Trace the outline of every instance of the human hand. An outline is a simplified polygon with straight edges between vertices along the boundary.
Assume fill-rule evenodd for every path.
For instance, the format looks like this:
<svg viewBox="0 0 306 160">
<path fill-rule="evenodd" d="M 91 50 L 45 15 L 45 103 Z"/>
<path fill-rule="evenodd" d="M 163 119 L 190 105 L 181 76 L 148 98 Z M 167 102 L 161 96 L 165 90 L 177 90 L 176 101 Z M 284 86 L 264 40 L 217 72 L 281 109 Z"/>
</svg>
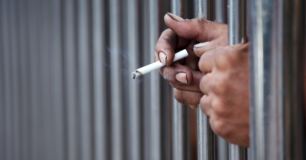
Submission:
<svg viewBox="0 0 306 160">
<path fill-rule="evenodd" d="M 248 50 L 249 44 L 238 44 L 240 45 L 222 47 L 212 50 L 210 50 L 205 53 L 205 49 L 197 48 L 194 49 L 195 54 L 201 57 L 199 63 L 199 69 L 205 74 L 201 80 L 200 85 L 200 89 L 204 95 L 201 99 L 200 103 L 201 109 L 204 113 L 210 117 L 210 124 L 212 129 L 215 133 L 231 143 L 243 146 L 249 146 L 249 57 Z"/>
<path fill-rule="evenodd" d="M 159 58 L 162 63 L 166 64 L 166 67 L 159 69 L 160 74 L 164 77 L 165 80 L 169 81 L 171 86 L 175 88 L 174 96 L 180 103 L 194 106 L 198 105 L 203 94 L 202 94 L 199 88 L 199 84 L 201 79 L 204 74 L 200 73 L 198 67 L 198 62 L 199 58 L 193 53 L 193 47 L 195 43 L 202 42 L 211 42 L 205 47 L 207 51 L 208 50 L 221 46 L 227 45 L 227 25 L 222 24 L 215 22 L 207 21 L 203 19 L 198 19 L 186 20 L 172 14 L 167 13 L 164 18 L 165 22 L 169 28 L 162 33 L 157 43 L 155 49 L 156 53 L 155 62 Z M 175 52 L 186 48 L 190 56 L 178 62 L 172 63 L 174 56 Z"/>
</svg>

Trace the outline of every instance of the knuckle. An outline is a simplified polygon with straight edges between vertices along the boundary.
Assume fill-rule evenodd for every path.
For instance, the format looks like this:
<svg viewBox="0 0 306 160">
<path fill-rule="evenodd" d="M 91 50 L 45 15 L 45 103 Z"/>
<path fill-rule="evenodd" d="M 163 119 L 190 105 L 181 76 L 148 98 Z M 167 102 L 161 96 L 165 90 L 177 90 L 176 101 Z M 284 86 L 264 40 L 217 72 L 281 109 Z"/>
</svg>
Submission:
<svg viewBox="0 0 306 160">
<path fill-rule="evenodd" d="M 223 94 L 225 93 L 227 89 L 227 85 L 228 83 L 227 78 L 224 77 L 226 76 L 215 76 L 215 77 L 210 84 L 210 88 L 216 93 L 219 94 Z"/>
<path fill-rule="evenodd" d="M 210 116 L 208 110 L 209 112 L 210 105 L 210 101 L 209 103 L 208 96 L 207 95 L 203 95 L 201 99 L 200 100 L 200 107 L 203 113 L 209 116 Z"/>
<path fill-rule="evenodd" d="M 212 102 L 211 107 L 215 115 L 219 116 L 217 117 L 221 117 L 225 118 L 229 115 L 228 112 L 227 108 L 220 100 L 216 99 Z"/>
<path fill-rule="evenodd" d="M 219 49 L 219 50 L 216 57 L 216 65 L 218 69 L 224 70 L 229 68 L 232 61 L 231 58 L 232 60 L 231 56 L 233 56 L 225 50 L 223 49 Z"/>
<path fill-rule="evenodd" d="M 175 99 L 182 104 L 186 104 L 185 101 L 185 97 L 183 93 L 183 91 L 179 90 L 175 90 L 174 95 Z"/>
<path fill-rule="evenodd" d="M 211 127 L 212 125 L 212 130 L 218 135 L 226 139 L 228 136 L 229 138 L 230 132 L 230 131 L 228 127 L 228 123 L 227 125 L 226 121 L 219 119 L 210 119 Z"/>
</svg>

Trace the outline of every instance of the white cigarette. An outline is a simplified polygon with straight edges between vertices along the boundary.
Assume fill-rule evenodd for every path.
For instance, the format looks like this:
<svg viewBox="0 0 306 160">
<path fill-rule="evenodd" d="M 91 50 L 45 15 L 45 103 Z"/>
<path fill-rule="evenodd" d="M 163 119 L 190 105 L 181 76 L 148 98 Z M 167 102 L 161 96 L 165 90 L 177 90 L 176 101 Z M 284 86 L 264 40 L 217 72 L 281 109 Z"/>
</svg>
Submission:
<svg viewBox="0 0 306 160">
<path fill-rule="evenodd" d="M 157 69 L 161 68 L 165 66 L 162 62 L 158 61 L 153 63 L 138 69 L 131 74 L 131 77 L 134 79 L 150 72 Z M 186 49 L 185 49 L 181 51 L 176 53 L 173 61 L 174 62 L 184 58 L 188 56 L 188 53 Z"/>
</svg>

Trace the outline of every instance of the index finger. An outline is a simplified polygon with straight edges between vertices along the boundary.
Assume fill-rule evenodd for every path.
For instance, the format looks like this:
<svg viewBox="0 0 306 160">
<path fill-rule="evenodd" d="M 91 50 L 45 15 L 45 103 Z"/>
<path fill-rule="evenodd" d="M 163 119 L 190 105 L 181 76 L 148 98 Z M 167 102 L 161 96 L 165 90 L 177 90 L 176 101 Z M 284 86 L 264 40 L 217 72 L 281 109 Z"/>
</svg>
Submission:
<svg viewBox="0 0 306 160">
<path fill-rule="evenodd" d="M 175 52 L 176 49 L 183 48 L 187 46 L 190 40 L 178 37 L 175 32 L 170 29 L 166 29 L 161 35 L 157 42 L 155 49 L 155 51 L 157 54 L 159 60 L 167 66 L 170 66 L 172 63 L 174 58 Z"/>
</svg>

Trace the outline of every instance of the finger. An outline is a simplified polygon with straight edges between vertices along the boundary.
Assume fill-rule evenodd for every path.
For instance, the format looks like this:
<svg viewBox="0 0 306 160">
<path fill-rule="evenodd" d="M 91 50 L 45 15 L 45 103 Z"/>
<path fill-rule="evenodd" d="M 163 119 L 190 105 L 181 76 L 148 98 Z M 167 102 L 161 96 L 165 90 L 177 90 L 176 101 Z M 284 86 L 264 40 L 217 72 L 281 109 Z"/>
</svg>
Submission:
<svg viewBox="0 0 306 160">
<path fill-rule="evenodd" d="M 209 51 L 208 51 L 200 57 L 200 59 L 198 65 L 201 72 L 205 74 L 211 72 L 213 69 L 215 65 L 215 58 L 217 53 L 215 52 L 213 51 L 215 50 L 211 50 Z"/>
<path fill-rule="evenodd" d="M 170 29 L 166 29 L 161 35 L 157 42 L 155 49 L 155 51 L 157 55 L 159 60 L 167 66 L 169 66 L 171 65 L 174 58 L 175 53 L 175 49 L 179 48 L 183 48 L 188 44 L 189 40 L 184 39 L 180 38 Z M 180 41 L 180 42 L 178 45 L 178 41 Z"/>
<path fill-rule="evenodd" d="M 193 78 L 191 82 L 188 85 L 179 83 L 171 83 L 170 81 L 170 85 L 175 88 L 177 89 L 184 90 L 192 91 L 197 92 L 201 92 L 199 87 L 201 79 L 205 75 L 197 71 L 192 71 Z"/>
<path fill-rule="evenodd" d="M 200 105 L 202 112 L 208 116 L 211 116 L 211 106 L 212 96 L 205 95 L 204 94 L 200 100 Z"/>
<path fill-rule="evenodd" d="M 211 81 L 213 77 L 213 74 L 211 73 L 207 73 L 209 74 L 205 74 L 202 78 L 200 82 L 199 87 L 202 93 L 206 95 L 209 95 L 212 91 L 210 83 L 211 84 L 212 82 Z"/>
<path fill-rule="evenodd" d="M 186 85 L 191 83 L 193 80 L 193 74 L 192 72 L 189 68 L 178 63 L 174 63 L 172 66 L 168 67 L 164 67 L 159 69 L 160 72 L 164 79 L 168 81 L 169 82 L 173 83 L 177 83 Z"/>
<path fill-rule="evenodd" d="M 228 140 L 229 136 L 230 136 L 230 132 L 232 127 L 226 120 L 219 118 L 215 116 L 212 116 L 209 121 L 212 129 L 214 132 L 216 134 L 227 140 Z"/>
<path fill-rule="evenodd" d="M 197 110 L 197 105 L 189 105 L 190 108 L 194 110 Z"/>
<path fill-rule="evenodd" d="M 170 28 L 180 37 L 188 39 L 194 39 L 197 41 L 202 42 L 211 41 L 227 33 L 227 25 L 216 22 L 208 21 L 201 18 L 194 19 L 190 20 L 186 19 L 182 19 L 182 18 L 170 13 L 167 13 L 164 17 L 165 22 L 168 27 Z"/>
<path fill-rule="evenodd" d="M 175 90 L 174 95 L 175 99 L 179 102 L 186 105 L 196 105 L 200 103 L 200 100 L 203 95 L 201 92 L 195 92 L 183 90 Z"/>
<path fill-rule="evenodd" d="M 225 46 L 229 45 L 227 43 L 227 36 L 223 35 L 223 36 L 216 39 L 212 41 L 205 42 L 199 43 L 195 45 L 194 46 L 193 50 L 196 56 L 200 57 L 206 52 L 213 49 L 217 48 L 218 47 Z"/>
</svg>

